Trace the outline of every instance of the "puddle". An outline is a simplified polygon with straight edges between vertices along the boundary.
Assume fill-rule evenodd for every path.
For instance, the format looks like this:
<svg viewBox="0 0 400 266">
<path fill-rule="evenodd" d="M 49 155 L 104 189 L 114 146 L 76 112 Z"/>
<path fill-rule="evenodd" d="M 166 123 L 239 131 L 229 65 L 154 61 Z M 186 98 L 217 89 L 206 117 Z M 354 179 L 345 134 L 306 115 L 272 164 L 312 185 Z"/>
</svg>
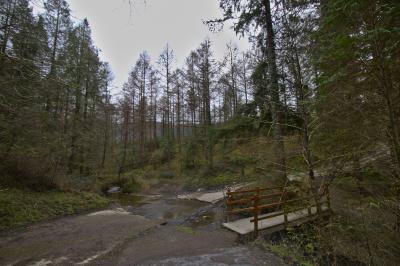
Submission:
<svg viewBox="0 0 400 266">
<path fill-rule="evenodd" d="M 217 214 L 213 211 L 209 211 L 211 212 L 206 212 L 201 214 L 197 217 L 191 220 L 190 225 L 190 226 L 195 228 L 209 225 L 216 221 L 216 218 Z"/>
<path fill-rule="evenodd" d="M 171 211 L 167 211 L 163 213 L 162 218 L 168 220 L 174 219 L 178 217 L 178 214 Z"/>
<path fill-rule="evenodd" d="M 170 224 L 180 224 L 186 220 L 190 216 L 197 212 L 197 210 L 202 208 L 208 204 L 206 204 L 201 202 L 189 200 L 167 199 L 164 198 L 146 202 L 142 205 L 136 208 L 131 208 L 130 211 L 134 214 L 141 215 L 149 219 L 157 219 L 166 220 Z"/>
<path fill-rule="evenodd" d="M 183 225 L 195 228 L 208 227 L 212 224 L 212 227 L 219 227 L 223 218 L 223 210 L 220 210 L 218 206 L 213 205 L 195 200 L 185 200 L 174 198 L 163 198 L 144 195 L 135 195 L 119 193 L 117 194 L 110 194 L 108 197 L 119 203 L 124 210 L 132 214 L 143 216 L 148 219 L 157 219 L 166 221 L 168 224 Z"/>
<path fill-rule="evenodd" d="M 221 228 L 221 224 L 226 220 L 224 209 L 222 206 L 211 205 L 209 206 L 208 206 L 198 210 L 196 214 L 193 215 L 187 219 L 186 224 L 191 227 L 196 229 L 207 230 L 216 230 L 220 228 Z"/>
<path fill-rule="evenodd" d="M 140 196 L 122 193 L 117 193 L 113 194 L 108 194 L 107 197 L 117 202 L 122 206 L 124 207 L 128 207 L 129 206 L 134 207 L 142 205 L 146 197 L 144 196 Z"/>
</svg>

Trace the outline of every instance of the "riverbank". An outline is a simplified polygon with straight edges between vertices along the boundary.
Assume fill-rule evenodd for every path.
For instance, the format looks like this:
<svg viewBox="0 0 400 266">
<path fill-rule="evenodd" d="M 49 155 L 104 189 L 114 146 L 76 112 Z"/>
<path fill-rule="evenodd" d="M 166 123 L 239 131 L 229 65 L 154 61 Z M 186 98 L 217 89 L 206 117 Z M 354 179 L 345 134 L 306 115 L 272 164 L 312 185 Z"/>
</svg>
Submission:
<svg viewBox="0 0 400 266">
<path fill-rule="evenodd" d="M 110 203 L 110 200 L 94 193 L 82 192 L 64 192 L 56 191 L 38 192 L 16 189 L 0 189 L 0 231 L 12 229 L 69 215 L 107 207 Z"/>
</svg>

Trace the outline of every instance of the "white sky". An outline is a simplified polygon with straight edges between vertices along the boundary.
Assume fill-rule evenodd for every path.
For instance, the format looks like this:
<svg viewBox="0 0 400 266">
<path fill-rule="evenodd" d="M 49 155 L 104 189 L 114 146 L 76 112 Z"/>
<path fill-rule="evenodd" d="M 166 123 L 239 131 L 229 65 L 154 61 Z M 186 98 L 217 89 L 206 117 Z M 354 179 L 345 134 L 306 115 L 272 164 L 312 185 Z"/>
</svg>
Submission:
<svg viewBox="0 0 400 266">
<path fill-rule="evenodd" d="M 211 33 L 202 21 L 220 17 L 219 0 L 146 0 L 146 4 L 141 0 L 130 0 L 136 3 L 131 7 L 128 0 L 68 0 L 73 16 L 80 19 L 87 17 L 92 30 L 92 34 L 95 44 L 101 51 L 100 55 L 102 60 L 110 63 L 115 78 L 114 83 L 116 87 L 112 92 L 118 92 L 123 83 L 127 80 L 129 70 L 135 63 L 140 53 L 146 50 L 149 54 L 154 64 L 167 42 L 174 51 L 176 59 L 176 67 L 182 66 L 185 58 L 189 55 L 190 51 L 196 49 L 207 36 L 212 41 L 214 54 L 217 59 L 222 58 L 227 44 L 231 41 L 237 44 L 240 50 L 245 50 L 249 48 L 247 38 L 238 38 L 228 24 L 224 27 L 224 31 L 217 33 Z"/>
</svg>

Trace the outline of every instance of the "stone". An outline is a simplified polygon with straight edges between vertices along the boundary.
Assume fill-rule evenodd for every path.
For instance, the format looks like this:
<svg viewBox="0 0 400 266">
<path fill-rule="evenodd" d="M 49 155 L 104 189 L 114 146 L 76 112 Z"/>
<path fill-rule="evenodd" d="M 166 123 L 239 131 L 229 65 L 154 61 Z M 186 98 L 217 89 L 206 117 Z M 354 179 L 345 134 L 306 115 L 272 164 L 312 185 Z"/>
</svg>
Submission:
<svg viewBox="0 0 400 266">
<path fill-rule="evenodd" d="M 112 186 L 114 187 L 110 187 L 107 192 L 108 193 L 110 194 L 115 193 L 119 193 L 121 192 L 121 188 L 117 186 Z"/>
</svg>

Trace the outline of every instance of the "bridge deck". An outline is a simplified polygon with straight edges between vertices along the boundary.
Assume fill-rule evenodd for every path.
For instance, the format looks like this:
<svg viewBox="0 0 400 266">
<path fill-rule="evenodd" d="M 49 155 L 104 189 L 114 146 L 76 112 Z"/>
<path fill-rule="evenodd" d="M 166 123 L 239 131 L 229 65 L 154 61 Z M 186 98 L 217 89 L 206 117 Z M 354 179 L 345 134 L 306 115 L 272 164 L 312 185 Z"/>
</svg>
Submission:
<svg viewBox="0 0 400 266">
<path fill-rule="evenodd" d="M 246 218 L 227 223 L 223 223 L 223 226 L 242 235 L 244 235 L 254 231 L 254 223 L 250 222 L 253 217 Z M 288 213 L 287 216 L 289 224 L 300 224 L 307 221 L 314 219 L 317 212 L 317 208 L 312 206 L 311 211 L 311 217 L 309 214 L 307 208 L 294 212 Z M 284 228 L 284 214 L 278 216 L 265 219 L 258 222 L 258 226 L 259 230 L 270 230 L 270 232 L 281 230 Z M 329 210 L 328 206 L 325 204 L 321 205 L 321 209 L 324 213 Z M 259 219 L 267 215 L 271 215 L 271 213 L 264 215 L 259 215 Z"/>
</svg>

